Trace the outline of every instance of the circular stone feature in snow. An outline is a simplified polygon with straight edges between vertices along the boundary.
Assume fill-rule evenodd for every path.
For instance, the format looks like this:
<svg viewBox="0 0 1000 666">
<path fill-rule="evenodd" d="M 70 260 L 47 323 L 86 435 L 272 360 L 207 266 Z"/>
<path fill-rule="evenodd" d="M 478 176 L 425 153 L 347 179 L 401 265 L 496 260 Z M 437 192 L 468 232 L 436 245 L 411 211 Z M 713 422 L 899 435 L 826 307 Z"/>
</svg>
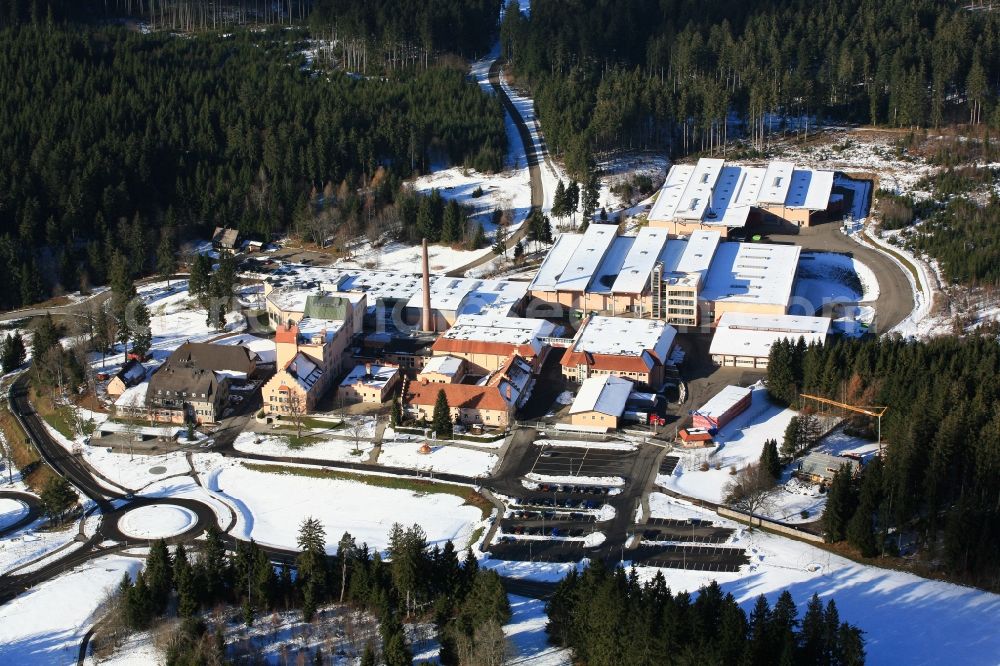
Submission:
<svg viewBox="0 0 1000 666">
<path fill-rule="evenodd" d="M 0 498 L 0 529 L 4 529 L 25 517 L 28 513 L 28 508 L 26 504 L 18 500 L 7 498 Z"/>
<path fill-rule="evenodd" d="M 148 470 L 151 475 L 160 475 L 166 473 L 167 469 L 165 466 L 154 466 Z"/>
<path fill-rule="evenodd" d="M 155 539 L 171 537 L 182 533 L 193 527 L 198 521 L 196 514 L 187 508 L 171 505 L 148 505 L 127 512 L 119 521 L 118 526 L 122 533 L 131 537 L 143 539 Z"/>
</svg>

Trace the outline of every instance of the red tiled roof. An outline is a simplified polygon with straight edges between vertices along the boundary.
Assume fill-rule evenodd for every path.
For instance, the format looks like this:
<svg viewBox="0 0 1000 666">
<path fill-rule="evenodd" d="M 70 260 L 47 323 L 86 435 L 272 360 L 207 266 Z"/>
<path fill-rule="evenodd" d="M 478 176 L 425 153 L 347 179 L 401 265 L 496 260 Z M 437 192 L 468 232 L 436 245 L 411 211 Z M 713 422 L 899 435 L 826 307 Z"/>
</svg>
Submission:
<svg viewBox="0 0 1000 666">
<path fill-rule="evenodd" d="M 491 341 L 464 340 L 441 337 L 435 341 L 432 347 L 433 351 L 438 352 L 484 354 L 503 356 L 509 356 L 513 354 L 517 354 L 523 357 L 532 358 L 536 353 L 529 343 L 521 345 Z"/>
<path fill-rule="evenodd" d="M 570 348 L 564 355 L 561 361 L 562 367 L 576 367 L 580 365 L 586 365 L 595 370 L 623 372 L 649 372 L 652 368 L 648 365 L 642 356 L 624 356 L 586 353 L 574 351 Z"/>
<path fill-rule="evenodd" d="M 292 324 L 289 326 L 279 326 L 275 334 L 275 343 L 296 343 L 298 338 L 298 328 L 296 324 Z"/>
<path fill-rule="evenodd" d="M 461 384 L 448 384 L 432 383 L 424 384 L 418 381 L 410 382 L 404 401 L 409 404 L 420 405 L 435 405 L 439 391 L 444 391 L 450 408 L 458 408 L 505 411 L 509 406 L 496 386 L 484 386 Z"/>
</svg>

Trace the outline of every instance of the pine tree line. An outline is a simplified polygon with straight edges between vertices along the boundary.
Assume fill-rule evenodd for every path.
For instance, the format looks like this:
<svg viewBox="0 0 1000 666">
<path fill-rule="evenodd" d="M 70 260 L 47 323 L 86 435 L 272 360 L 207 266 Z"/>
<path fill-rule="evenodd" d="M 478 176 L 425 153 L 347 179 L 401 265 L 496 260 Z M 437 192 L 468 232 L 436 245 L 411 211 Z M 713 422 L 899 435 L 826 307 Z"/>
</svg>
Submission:
<svg viewBox="0 0 1000 666">
<path fill-rule="evenodd" d="M 388 561 L 346 532 L 339 540 L 336 556 L 327 555 L 325 530 L 319 521 L 308 517 L 300 526 L 298 545 L 300 552 L 294 567 L 274 565 L 266 552 L 253 542 L 238 541 L 235 553 L 227 554 L 221 533 L 213 526 L 196 556 L 191 557 L 182 543 L 171 554 L 162 539 L 152 546 L 145 568 L 133 580 L 126 574 L 121 581 L 116 609 L 122 624 L 133 630 L 147 629 L 167 612 L 185 620 L 172 646 L 166 663 L 203 663 L 207 656 L 225 657 L 222 634 L 210 634 L 201 612 L 225 603 L 240 608 L 243 622 L 249 626 L 265 613 L 277 610 L 300 609 L 304 621 L 312 621 L 319 607 L 331 603 L 347 603 L 372 613 L 379 620 L 381 662 L 390 666 L 408 666 L 413 662 L 401 623 L 408 618 L 430 617 L 438 628 L 442 663 L 474 666 L 504 647 L 501 627 L 511 617 L 506 595 L 496 572 L 481 570 L 470 550 L 462 561 L 451 542 L 430 547 L 422 528 L 394 525 L 389 535 Z M 370 645 L 370 659 L 375 659 L 375 649 Z"/>
<path fill-rule="evenodd" d="M 780 395 L 798 390 L 852 404 L 888 406 L 880 424 L 885 457 L 879 465 L 868 464 L 859 480 L 835 479 L 831 494 L 843 493 L 844 499 L 833 501 L 827 528 L 833 539 L 849 538 L 853 522 L 855 538 L 850 540 L 864 553 L 891 553 L 902 530 L 917 537 L 920 555 L 927 561 L 944 560 L 949 574 L 962 581 L 993 589 L 1000 587 L 1000 565 L 994 555 L 1000 547 L 1000 373 L 1000 350 L 994 337 L 987 334 L 960 339 L 942 338 L 921 342 L 888 337 L 862 341 L 839 339 L 825 345 L 807 346 L 798 365 L 794 355 L 774 350 L 768 368 L 769 391 L 777 388 Z M 849 417 L 849 427 L 874 439 L 876 424 L 870 417 Z M 874 535 L 877 546 L 869 546 Z"/>
<path fill-rule="evenodd" d="M 900 127 L 935 127 L 948 122 L 1000 125 L 996 92 L 1000 79 L 1000 18 L 996 12 L 970 12 L 960 3 L 943 3 L 926 0 L 847 0 L 694 3 L 683 0 L 628 0 L 613 2 L 533 0 L 528 17 L 509 6 L 501 27 L 501 42 L 521 81 L 531 87 L 551 151 L 565 154 L 568 165 L 589 149 L 668 147 L 678 154 L 721 148 L 728 136 L 730 112 L 742 122 L 741 131 L 758 151 L 766 149 L 768 132 L 780 129 L 785 119 L 803 119 L 801 131 L 809 131 L 809 116 Z"/>
<path fill-rule="evenodd" d="M 402 178 L 440 162 L 463 163 L 485 172 L 500 169 L 507 149 L 503 113 L 498 101 L 467 80 L 463 67 L 440 67 L 370 80 L 358 80 L 337 72 L 314 78 L 295 51 L 306 46 L 306 33 L 283 30 L 275 33 L 239 32 L 228 38 L 212 34 L 183 39 L 164 34 L 142 35 L 115 28 L 29 24 L 0 31 L 0 157 L 7 166 L 0 174 L 0 261 L 10 268 L 0 278 L 0 307 L 7 309 L 34 303 L 55 294 L 105 283 L 115 250 L 126 256 L 132 276 L 164 271 L 170 252 L 191 236 L 203 237 L 213 226 L 229 226 L 263 239 L 313 220 L 315 210 L 335 206 L 338 215 L 329 224 L 357 235 L 376 223 L 383 209 L 393 204 Z"/>
<path fill-rule="evenodd" d="M 644 585 L 640 583 L 634 569 L 627 574 L 621 567 L 609 571 L 599 560 L 580 573 L 573 571 L 560 583 L 547 607 L 549 639 L 558 645 L 572 648 L 576 663 L 594 666 L 680 664 L 745 664 L 749 666 L 779 664 L 842 666 L 863 664 L 865 659 L 863 631 L 841 620 L 833 599 L 824 606 L 814 593 L 800 621 L 796 604 L 787 590 L 782 592 L 772 608 L 761 594 L 748 618 L 731 593 L 724 594 L 716 581 L 700 589 L 694 597 L 686 592 L 672 594 L 661 572 Z"/>
</svg>

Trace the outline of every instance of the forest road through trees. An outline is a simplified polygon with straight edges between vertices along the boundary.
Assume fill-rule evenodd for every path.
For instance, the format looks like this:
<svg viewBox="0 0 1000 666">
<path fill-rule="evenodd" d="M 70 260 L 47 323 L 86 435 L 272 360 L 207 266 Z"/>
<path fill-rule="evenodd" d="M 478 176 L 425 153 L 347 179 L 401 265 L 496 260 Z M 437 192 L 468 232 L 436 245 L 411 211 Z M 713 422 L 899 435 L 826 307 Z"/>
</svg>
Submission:
<svg viewBox="0 0 1000 666">
<path fill-rule="evenodd" d="M 501 81 L 502 59 L 498 57 L 491 65 L 489 71 L 489 81 L 507 113 L 511 117 L 522 143 L 529 172 L 531 195 L 531 209 L 528 214 L 541 209 L 544 204 L 544 196 L 540 168 L 541 156 L 530 131 L 525 121 L 503 88 Z M 465 265 L 449 271 L 448 276 L 461 277 L 468 271 L 492 260 L 496 255 L 489 253 Z M 514 233 L 508 238 L 507 247 L 512 248 L 526 236 L 528 225 L 523 222 Z"/>
</svg>

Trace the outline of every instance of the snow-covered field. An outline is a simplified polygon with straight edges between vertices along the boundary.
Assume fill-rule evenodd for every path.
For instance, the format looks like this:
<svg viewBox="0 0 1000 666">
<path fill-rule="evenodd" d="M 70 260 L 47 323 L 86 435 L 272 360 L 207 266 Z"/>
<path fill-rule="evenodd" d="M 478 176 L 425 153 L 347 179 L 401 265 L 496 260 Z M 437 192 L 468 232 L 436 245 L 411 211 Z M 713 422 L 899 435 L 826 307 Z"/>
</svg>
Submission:
<svg viewBox="0 0 1000 666">
<path fill-rule="evenodd" d="M 141 567 L 141 560 L 119 556 L 109 556 L 95 560 L 43 584 L 0 607 L 0 663 L 18 666 L 64 664 L 76 663 L 80 641 L 95 619 L 94 615 L 103 600 L 107 590 L 116 586 L 126 571 L 133 576 Z"/>
<path fill-rule="evenodd" d="M 0 529 L 3 529 L 15 523 L 25 517 L 28 512 L 28 506 L 19 500 L 4 498 L 0 498 Z"/>
<path fill-rule="evenodd" d="M 706 519 L 706 512 L 702 509 L 689 502 L 658 492 L 651 492 L 648 498 L 649 504 L 650 518 L 670 518 L 679 520 L 696 519 Z"/>
<path fill-rule="evenodd" d="M 38 559 L 55 550 L 73 542 L 78 533 L 77 524 L 72 523 L 57 531 L 41 530 L 45 520 L 40 520 L 0 540 L 0 575 Z"/>
<path fill-rule="evenodd" d="M 318 440 L 303 446 L 291 448 L 288 436 L 258 434 L 251 432 L 243 432 L 235 439 L 234 448 L 238 451 L 268 455 L 297 457 L 333 461 L 364 461 L 375 446 L 371 440 L 361 440 L 355 450 L 355 441 L 346 439 L 334 439 Z"/>
<path fill-rule="evenodd" d="M 569 651 L 552 646 L 548 642 L 546 629 L 545 601 L 512 595 L 508 595 L 512 613 L 511 622 L 503 628 L 510 642 L 513 654 L 505 663 L 509 666 L 517 665 L 532 666 L 569 666 L 572 662 Z"/>
<path fill-rule="evenodd" d="M 759 384 L 754 387 L 751 407 L 724 427 L 715 438 L 718 445 L 714 451 L 677 451 L 680 461 L 671 476 L 658 475 L 657 483 L 688 496 L 713 502 L 721 502 L 725 493 L 725 487 L 732 479 L 731 468 L 735 467 L 737 471 L 759 459 L 765 440 L 775 439 L 781 442 L 787 425 L 796 412 L 790 409 L 778 407 L 769 402 L 765 388 Z M 700 471 L 699 467 L 706 462 L 710 468 L 706 471 Z"/>
<path fill-rule="evenodd" d="M 383 441 L 378 461 L 382 465 L 424 471 L 456 474 L 471 477 L 487 476 L 498 462 L 498 455 L 485 451 L 473 450 L 453 445 L 441 445 L 431 446 L 431 452 L 426 454 L 419 453 L 423 442 L 395 442 Z"/>
<path fill-rule="evenodd" d="M 382 487 L 349 480 L 322 479 L 284 473 L 270 473 L 249 469 L 240 463 L 233 462 L 214 470 L 205 477 L 205 484 L 237 508 L 238 521 L 233 533 L 244 539 L 253 538 L 260 543 L 295 549 L 299 526 L 305 518 L 314 517 L 320 520 L 326 530 L 327 550 L 332 554 L 336 552 L 336 545 L 345 530 L 350 532 L 359 543 L 364 542 L 381 551 L 386 547 L 389 529 L 396 521 L 406 526 L 418 524 L 425 530 L 430 544 L 442 544 L 451 539 L 459 549 L 465 547 L 474 528 L 482 520 L 479 509 L 463 503 L 462 498 L 449 494 L 429 494 Z"/>
</svg>

